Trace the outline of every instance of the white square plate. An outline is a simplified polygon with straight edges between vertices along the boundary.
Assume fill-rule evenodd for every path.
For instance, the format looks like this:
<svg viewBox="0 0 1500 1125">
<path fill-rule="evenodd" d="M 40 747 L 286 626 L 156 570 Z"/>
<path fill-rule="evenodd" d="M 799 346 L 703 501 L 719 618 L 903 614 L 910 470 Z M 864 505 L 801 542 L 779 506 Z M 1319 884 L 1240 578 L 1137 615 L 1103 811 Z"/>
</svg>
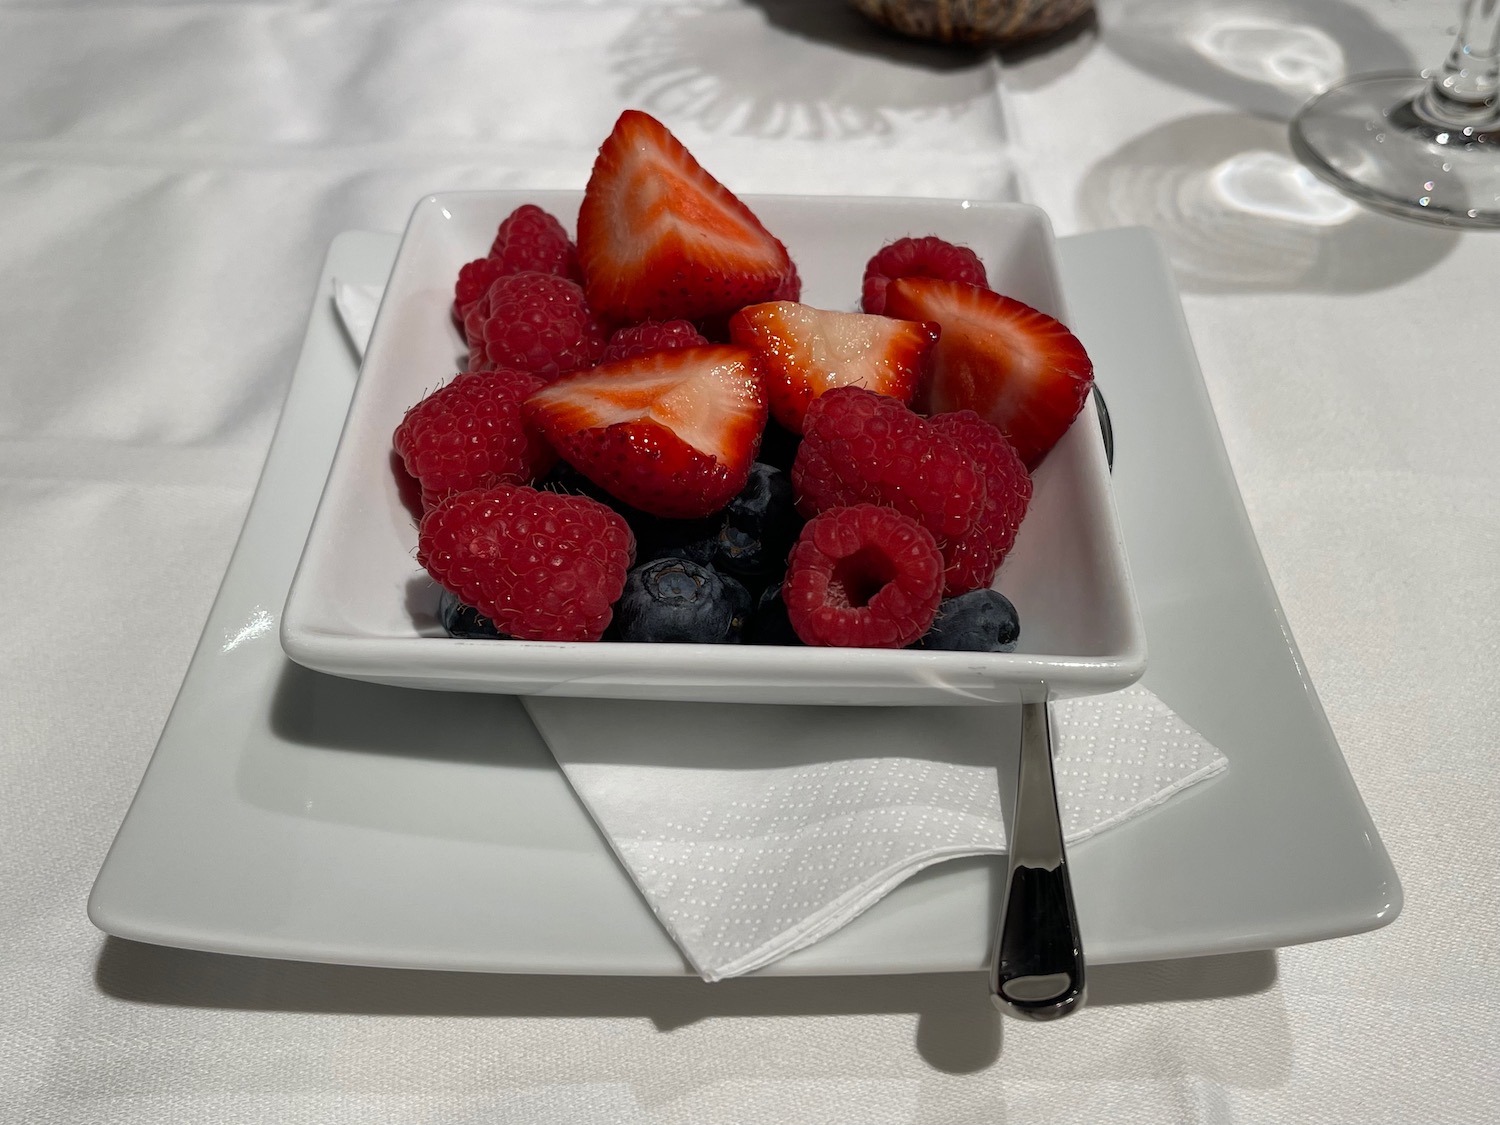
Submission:
<svg viewBox="0 0 1500 1125">
<path fill-rule="evenodd" d="M 331 280 L 380 285 L 390 269 L 396 236 L 352 233 L 335 240 L 263 477 L 177 701 L 88 902 L 94 924 L 119 937 L 206 951 L 372 966 L 533 973 L 684 974 L 686 965 L 573 794 L 518 700 L 506 696 L 399 690 L 311 672 L 286 659 L 273 632 L 348 405 L 357 370 L 330 304 Z M 1401 888 L 1300 662 L 1241 505 L 1164 260 L 1147 232 L 1126 230 L 1062 239 L 1058 249 L 1076 328 L 1098 359 L 1116 431 L 1115 487 L 1154 659 L 1143 682 L 1230 758 L 1229 771 L 1151 813 L 1069 850 L 1080 921 L 1091 963 L 1102 964 L 1260 949 L 1356 933 L 1391 922 L 1401 907 Z M 976 858 L 939 864 L 902 885 L 843 930 L 763 971 L 770 975 L 974 971 L 984 964 L 1005 863 Z M 952 734 L 953 708 L 927 710 L 934 754 Z M 1013 771 L 1015 748 L 995 747 L 1001 771 Z"/>
<path fill-rule="evenodd" d="M 280 634 L 288 655 L 309 668 L 385 684 L 500 693 L 732 702 L 908 705 L 973 704 L 1116 690 L 1138 679 L 1145 667 L 1146 647 L 1092 402 L 1034 474 L 1034 499 L 996 583 L 1020 609 L 1023 633 L 1017 652 L 992 654 L 728 645 L 470 641 L 447 638 L 436 620 L 439 589 L 415 563 L 416 528 L 392 467 L 391 436 L 408 408 L 458 370 L 465 349 L 450 319 L 453 283 L 461 264 L 486 252 L 501 218 L 524 202 L 537 203 L 571 225 L 581 200 L 579 192 L 481 192 L 430 196 L 418 204 L 403 238 L 337 452 L 286 605 Z M 973 248 L 986 264 L 993 287 L 1066 321 L 1050 225 L 1041 210 L 1020 204 L 766 196 L 746 201 L 789 248 L 804 279 L 804 300 L 825 308 L 852 308 L 866 261 L 880 246 L 901 235 L 935 233 Z"/>
</svg>

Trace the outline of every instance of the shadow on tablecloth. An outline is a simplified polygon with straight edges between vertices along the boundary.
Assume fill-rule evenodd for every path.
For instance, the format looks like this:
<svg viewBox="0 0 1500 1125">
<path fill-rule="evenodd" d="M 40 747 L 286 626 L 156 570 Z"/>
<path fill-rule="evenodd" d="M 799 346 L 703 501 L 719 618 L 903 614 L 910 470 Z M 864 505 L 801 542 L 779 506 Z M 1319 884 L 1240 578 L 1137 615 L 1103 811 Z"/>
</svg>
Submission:
<svg viewBox="0 0 1500 1125">
<path fill-rule="evenodd" d="M 1376 214 L 1314 178 L 1292 155 L 1285 125 L 1244 114 L 1224 112 L 1201 114 L 1172 121 L 1133 138 L 1090 168 L 1078 188 L 1078 205 L 1089 227 L 1149 226 L 1161 240 L 1184 291 L 1218 293 L 1298 292 L 1365 293 L 1390 288 L 1428 272 L 1452 252 L 1461 236 L 1458 232 Z"/>
<path fill-rule="evenodd" d="M 1273 120 L 1288 121 L 1309 98 L 1349 75 L 1388 71 L 1413 71 L 1418 68 L 1403 43 L 1360 7 L 1341 0 L 1225 0 L 1207 5 L 1199 0 L 1109 0 L 1103 9 L 1102 44 L 1143 72 L 1192 92 Z"/>
<path fill-rule="evenodd" d="M 705 1020 L 756 1017 L 798 1018 L 913 1013 L 918 1017 L 914 1047 L 929 1066 L 947 1073 L 972 1073 L 994 1064 L 1001 1056 L 1004 1023 L 990 1003 L 981 973 L 861 977 L 759 977 L 708 985 L 690 978 L 532 976 L 367 968 L 284 961 L 179 950 L 108 937 L 96 963 L 95 983 L 107 996 L 132 1003 L 231 1010 L 385 1016 L 538 1019 L 649 1019 L 663 1033 Z M 1265 951 L 1149 963 L 1091 968 L 1089 991 L 1091 1008 L 1219 999 L 1263 993 L 1274 987 L 1278 978 L 1276 954 Z"/>
</svg>

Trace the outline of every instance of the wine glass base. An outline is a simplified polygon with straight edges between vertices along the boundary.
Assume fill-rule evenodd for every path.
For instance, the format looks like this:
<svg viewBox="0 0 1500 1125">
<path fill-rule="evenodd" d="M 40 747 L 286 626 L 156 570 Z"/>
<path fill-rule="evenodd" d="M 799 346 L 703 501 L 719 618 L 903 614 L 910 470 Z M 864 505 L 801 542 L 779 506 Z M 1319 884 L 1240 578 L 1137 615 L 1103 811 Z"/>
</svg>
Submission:
<svg viewBox="0 0 1500 1125">
<path fill-rule="evenodd" d="M 1370 206 L 1388 213 L 1446 226 L 1500 228 L 1500 122 L 1490 120 L 1453 128 L 1437 123 L 1423 108 L 1428 79 L 1411 74 L 1361 77 L 1335 87 L 1307 103 L 1292 122 L 1290 136 L 1294 152 L 1319 177 Z"/>
</svg>

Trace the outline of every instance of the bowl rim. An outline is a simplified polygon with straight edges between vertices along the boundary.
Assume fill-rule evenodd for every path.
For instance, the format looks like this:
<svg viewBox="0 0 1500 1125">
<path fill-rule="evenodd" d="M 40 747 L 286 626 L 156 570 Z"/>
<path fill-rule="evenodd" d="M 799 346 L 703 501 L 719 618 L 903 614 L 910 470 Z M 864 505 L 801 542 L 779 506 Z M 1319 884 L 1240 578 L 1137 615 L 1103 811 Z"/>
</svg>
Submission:
<svg viewBox="0 0 1500 1125">
<path fill-rule="evenodd" d="M 1109 545 L 1110 574 L 1099 588 L 1117 594 L 1118 645 L 1098 654 L 1016 652 L 998 653 L 760 645 L 508 640 L 503 643 L 438 636 L 392 636 L 322 626 L 309 600 L 316 595 L 317 551 L 326 549 L 327 508 L 336 501 L 336 481 L 345 473 L 364 405 L 379 389 L 364 376 L 378 365 L 386 337 L 400 329 L 383 299 L 323 491 L 281 615 L 279 636 L 286 655 L 308 668 L 361 679 L 416 687 L 523 694 L 560 694 L 702 699 L 718 691 L 739 702 L 763 693 L 777 701 L 819 702 L 789 682 L 815 678 L 842 692 L 867 688 L 868 702 L 909 702 L 912 692 L 936 702 L 990 702 L 1107 692 L 1133 683 L 1147 669 L 1146 637 L 1100 442 L 1083 442 L 1089 475 L 1104 484 L 1101 539 Z M 834 212 L 957 208 L 997 219 L 1033 223 L 1041 230 L 1061 320 L 1066 317 L 1051 223 L 1045 211 L 1032 204 L 1008 201 L 889 196 L 820 196 L 743 193 L 740 198 L 757 213 L 781 206 L 806 207 Z M 574 207 L 583 192 L 569 189 L 467 189 L 429 193 L 415 202 L 385 291 L 404 282 L 403 267 L 422 243 L 429 218 L 450 218 L 454 207 L 513 207 L 528 201 L 550 209 Z M 1004 696 L 975 695 L 954 682 L 980 679 Z M 1097 428 L 1097 411 L 1090 395 L 1076 421 Z M 757 681 L 779 674 L 784 691 Z M 629 690 L 632 677 L 653 681 Z"/>
</svg>

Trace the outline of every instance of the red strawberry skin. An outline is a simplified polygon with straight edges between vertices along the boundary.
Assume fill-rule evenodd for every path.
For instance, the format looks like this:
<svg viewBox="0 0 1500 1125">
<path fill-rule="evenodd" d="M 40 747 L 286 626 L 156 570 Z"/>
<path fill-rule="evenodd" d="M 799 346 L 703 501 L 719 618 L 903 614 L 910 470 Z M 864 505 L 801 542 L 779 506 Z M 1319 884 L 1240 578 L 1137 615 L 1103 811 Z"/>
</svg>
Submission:
<svg viewBox="0 0 1500 1125">
<path fill-rule="evenodd" d="M 1077 417 L 1092 387 L 1093 365 L 1081 343 L 1061 322 L 1019 301 L 973 285 L 937 279 L 910 277 L 893 280 L 886 291 L 887 315 L 935 321 L 942 327 L 930 375 L 913 400 L 914 408 L 928 415 L 970 409 L 998 428 L 1014 446 L 1029 471 L 1035 468 Z"/>
<path fill-rule="evenodd" d="M 827 311 L 792 302 L 770 302 L 744 308 L 730 319 L 729 330 L 732 342 L 759 351 L 765 368 L 771 415 L 792 433 L 802 433 L 807 408 L 818 396 L 837 386 L 858 386 L 909 403 L 926 369 L 939 333 L 937 325 L 858 313 Z"/>
<path fill-rule="evenodd" d="M 680 319 L 699 321 L 721 317 L 745 305 L 772 299 L 795 275 L 786 249 L 736 196 L 709 174 L 660 121 L 638 110 L 626 110 L 600 149 L 588 182 L 578 218 L 578 249 L 589 305 L 598 315 L 622 322 Z"/>
<path fill-rule="evenodd" d="M 698 518 L 722 509 L 746 484 L 768 416 L 763 375 L 754 351 L 726 345 L 703 345 L 651 352 L 564 376 L 531 395 L 524 405 L 525 415 L 569 463 L 617 499 L 643 511 L 667 518 Z"/>
</svg>

